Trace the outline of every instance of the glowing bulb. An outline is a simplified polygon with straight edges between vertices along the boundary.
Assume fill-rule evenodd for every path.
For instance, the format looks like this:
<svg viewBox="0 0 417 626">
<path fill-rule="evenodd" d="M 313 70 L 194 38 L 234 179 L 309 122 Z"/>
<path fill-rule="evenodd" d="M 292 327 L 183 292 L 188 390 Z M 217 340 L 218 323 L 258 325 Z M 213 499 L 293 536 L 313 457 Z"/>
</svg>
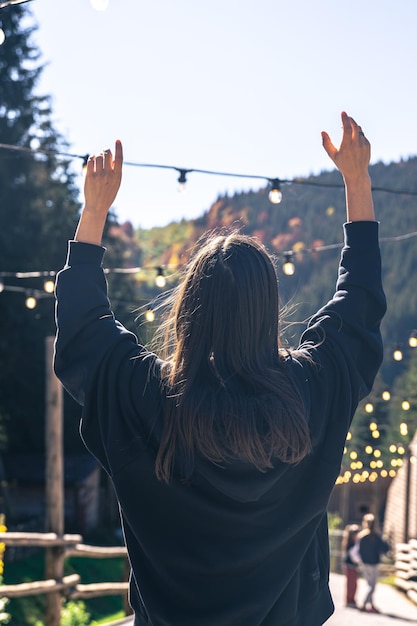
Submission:
<svg viewBox="0 0 417 626">
<path fill-rule="evenodd" d="M 379 430 L 373 430 L 372 433 L 372 437 L 375 438 L 375 439 L 380 437 L 380 433 Z"/>
<path fill-rule="evenodd" d="M 367 403 L 365 406 L 365 412 L 368 413 L 372 413 L 374 409 L 374 407 L 372 403 Z"/>
<path fill-rule="evenodd" d="M 384 390 L 382 394 L 382 399 L 385 401 L 389 401 L 391 397 L 390 392 L 388 390 Z"/>
<path fill-rule="evenodd" d="M 353 460 L 357 459 L 358 454 L 357 453 L 356 451 L 351 451 L 350 456 L 351 459 Z"/>
<path fill-rule="evenodd" d="M 413 330 L 409 338 L 408 342 L 410 347 L 414 348 L 417 347 L 417 330 Z"/>
<path fill-rule="evenodd" d="M 410 403 L 407 401 L 403 401 L 401 406 L 404 411 L 408 411 L 410 408 Z"/>
<path fill-rule="evenodd" d="M 268 196 L 269 199 L 272 204 L 277 204 L 281 203 L 282 199 L 282 194 L 280 188 L 280 183 L 279 179 L 274 179 L 270 181 L 271 187 Z"/>
<path fill-rule="evenodd" d="M 378 427 L 376 422 L 372 422 L 369 424 L 369 428 L 372 432 L 373 431 L 377 430 Z"/>
<path fill-rule="evenodd" d="M 395 444 L 391 444 L 389 447 L 389 451 L 392 453 L 395 453 L 397 450 L 397 446 Z"/>
<path fill-rule="evenodd" d="M 405 450 L 403 446 L 398 446 L 398 454 L 403 455 L 405 452 Z"/>
<path fill-rule="evenodd" d="M 153 310 L 152 309 L 148 309 L 145 314 L 145 318 L 147 322 L 153 322 L 155 318 L 155 315 Z"/>
<path fill-rule="evenodd" d="M 379 449 L 375 449 L 373 454 L 375 454 L 373 455 L 377 458 L 381 457 L 381 451 Z"/>
<path fill-rule="evenodd" d="M 365 447 L 365 451 L 367 454 L 371 454 L 373 451 L 373 450 L 372 446 L 368 445 Z"/>
<path fill-rule="evenodd" d="M 4 42 L 6 38 L 5 34 L 3 30 L 3 29 L 0 28 L 0 44 L 1 46 Z"/>
<path fill-rule="evenodd" d="M 403 355 L 401 350 L 398 348 L 394 350 L 393 357 L 395 361 L 400 361 L 403 359 Z"/>
<path fill-rule="evenodd" d="M 283 271 L 286 275 L 290 276 L 294 275 L 295 271 L 295 266 L 292 260 L 292 255 L 290 254 L 286 254 L 285 257 L 285 261 L 283 265 Z"/>
<path fill-rule="evenodd" d="M 407 423 L 403 422 L 400 425 L 400 434 L 403 436 L 407 436 L 408 434 L 408 427 Z"/>
<path fill-rule="evenodd" d="M 109 0 L 90 0 L 91 5 L 94 10 L 99 11 L 106 11 L 109 5 Z"/>
<path fill-rule="evenodd" d="M 25 306 L 29 309 L 34 309 L 37 305 L 37 301 L 35 297 L 33 296 L 28 296 L 25 301 Z"/>
<path fill-rule="evenodd" d="M 160 266 L 157 270 L 157 274 L 155 278 L 155 283 L 157 287 L 162 288 L 166 285 L 166 279 L 164 275 L 163 270 Z"/>
<path fill-rule="evenodd" d="M 55 284 L 53 280 L 49 279 L 47 280 L 45 280 L 43 287 L 44 287 L 44 291 L 51 294 L 54 292 Z"/>
<path fill-rule="evenodd" d="M 347 434 L 346 439 L 346 441 L 350 440 L 352 438 L 352 434 L 350 430 Z"/>
</svg>

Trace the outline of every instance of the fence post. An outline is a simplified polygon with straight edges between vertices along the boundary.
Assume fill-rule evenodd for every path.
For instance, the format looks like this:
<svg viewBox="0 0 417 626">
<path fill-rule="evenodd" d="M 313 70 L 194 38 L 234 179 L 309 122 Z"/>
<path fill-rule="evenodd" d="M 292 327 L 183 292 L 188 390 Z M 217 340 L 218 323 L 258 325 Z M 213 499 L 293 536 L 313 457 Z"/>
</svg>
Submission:
<svg viewBox="0 0 417 626">
<path fill-rule="evenodd" d="M 46 445 L 46 532 L 52 532 L 62 535 L 64 531 L 64 494 L 63 471 L 63 430 L 62 407 L 62 388 L 52 369 L 53 347 L 54 337 L 47 337 L 45 346 L 46 360 L 46 423 L 45 427 Z M 45 561 L 45 571 L 46 579 L 54 579 L 62 582 L 64 571 L 64 547 L 46 548 Z M 58 591 L 46 594 L 45 626 L 60 626 L 61 622 L 62 594 Z"/>
</svg>

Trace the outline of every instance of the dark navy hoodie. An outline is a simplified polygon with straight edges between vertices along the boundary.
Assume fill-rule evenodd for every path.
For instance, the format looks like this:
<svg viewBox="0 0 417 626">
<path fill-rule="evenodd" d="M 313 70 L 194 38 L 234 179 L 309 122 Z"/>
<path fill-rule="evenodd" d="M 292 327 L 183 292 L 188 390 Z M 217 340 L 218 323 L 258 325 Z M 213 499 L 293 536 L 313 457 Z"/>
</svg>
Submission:
<svg viewBox="0 0 417 626">
<path fill-rule="evenodd" d="M 274 468 L 263 472 L 246 463 L 235 461 L 218 466 L 198 458 L 191 479 L 185 483 L 176 469 L 170 485 L 156 479 L 154 464 L 162 427 L 161 418 L 164 402 L 160 373 L 162 361 L 139 345 L 135 336 L 114 319 L 107 296 L 107 285 L 101 264 L 105 248 L 79 242 L 70 242 L 67 263 L 57 278 L 57 332 L 54 368 L 66 389 L 82 406 L 81 435 L 86 445 L 111 477 L 119 501 L 122 524 L 131 566 L 130 601 L 135 613 L 135 626 L 321 626 L 335 610 L 328 587 L 329 559 L 326 507 L 340 468 L 346 436 L 358 402 L 369 393 L 382 359 L 382 345 L 379 327 L 386 308 L 382 287 L 377 222 L 357 222 L 345 224 L 345 244 L 342 252 L 335 295 L 310 321 L 301 339 L 300 352 L 286 358 L 284 367 L 303 397 L 314 449 L 302 462 L 292 465 L 276 462 Z"/>
</svg>

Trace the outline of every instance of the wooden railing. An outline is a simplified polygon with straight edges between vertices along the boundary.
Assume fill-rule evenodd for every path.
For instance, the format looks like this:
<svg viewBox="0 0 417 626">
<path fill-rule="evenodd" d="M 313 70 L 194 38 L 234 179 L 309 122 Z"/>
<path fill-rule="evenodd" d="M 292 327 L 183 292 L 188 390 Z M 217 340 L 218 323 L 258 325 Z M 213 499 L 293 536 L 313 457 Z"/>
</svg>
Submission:
<svg viewBox="0 0 417 626">
<path fill-rule="evenodd" d="M 123 595 L 125 599 L 125 607 L 129 613 L 127 602 L 128 581 L 81 584 L 79 574 L 64 575 L 63 566 L 65 557 L 113 558 L 118 557 L 126 557 L 127 553 L 125 546 L 105 547 L 82 544 L 82 536 L 77 534 L 65 534 L 60 536 L 55 533 L 0 532 L 0 542 L 8 546 L 45 548 L 49 550 L 58 550 L 60 557 L 57 562 L 62 563 L 62 569 L 55 578 L 9 585 L 0 585 L 0 597 L 20 597 L 39 594 L 55 594 L 57 600 L 60 605 L 63 599 L 85 599 L 107 595 Z M 60 626 L 60 621 L 56 616 L 54 626 Z M 126 577 L 129 568 L 126 567 Z"/>
<path fill-rule="evenodd" d="M 396 553 L 395 570 L 396 568 L 395 582 L 396 586 L 403 590 L 412 601 L 417 604 L 417 539 L 412 539 L 407 543 L 398 543 L 396 546 Z"/>
</svg>

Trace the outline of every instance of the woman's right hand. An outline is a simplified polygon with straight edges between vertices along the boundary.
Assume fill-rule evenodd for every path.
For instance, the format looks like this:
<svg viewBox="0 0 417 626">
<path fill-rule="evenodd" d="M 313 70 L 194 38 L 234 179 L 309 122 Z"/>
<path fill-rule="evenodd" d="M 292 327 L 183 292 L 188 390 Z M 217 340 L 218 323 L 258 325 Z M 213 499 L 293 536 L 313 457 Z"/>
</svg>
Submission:
<svg viewBox="0 0 417 626">
<path fill-rule="evenodd" d="M 323 147 L 343 176 L 346 192 L 346 201 L 347 221 L 375 221 L 373 204 L 371 182 L 368 170 L 371 152 L 370 145 L 361 128 L 352 117 L 348 116 L 346 112 L 342 112 L 343 137 L 339 149 L 334 146 L 327 132 L 323 131 L 322 136 Z"/>
<path fill-rule="evenodd" d="M 341 173 L 345 181 L 349 181 L 367 175 L 371 152 L 370 145 L 361 128 L 352 117 L 348 116 L 346 112 L 342 112 L 341 116 L 342 120 L 343 132 L 342 140 L 339 149 L 334 146 L 327 132 L 323 131 L 322 136 L 323 146 L 329 156 Z"/>
</svg>

